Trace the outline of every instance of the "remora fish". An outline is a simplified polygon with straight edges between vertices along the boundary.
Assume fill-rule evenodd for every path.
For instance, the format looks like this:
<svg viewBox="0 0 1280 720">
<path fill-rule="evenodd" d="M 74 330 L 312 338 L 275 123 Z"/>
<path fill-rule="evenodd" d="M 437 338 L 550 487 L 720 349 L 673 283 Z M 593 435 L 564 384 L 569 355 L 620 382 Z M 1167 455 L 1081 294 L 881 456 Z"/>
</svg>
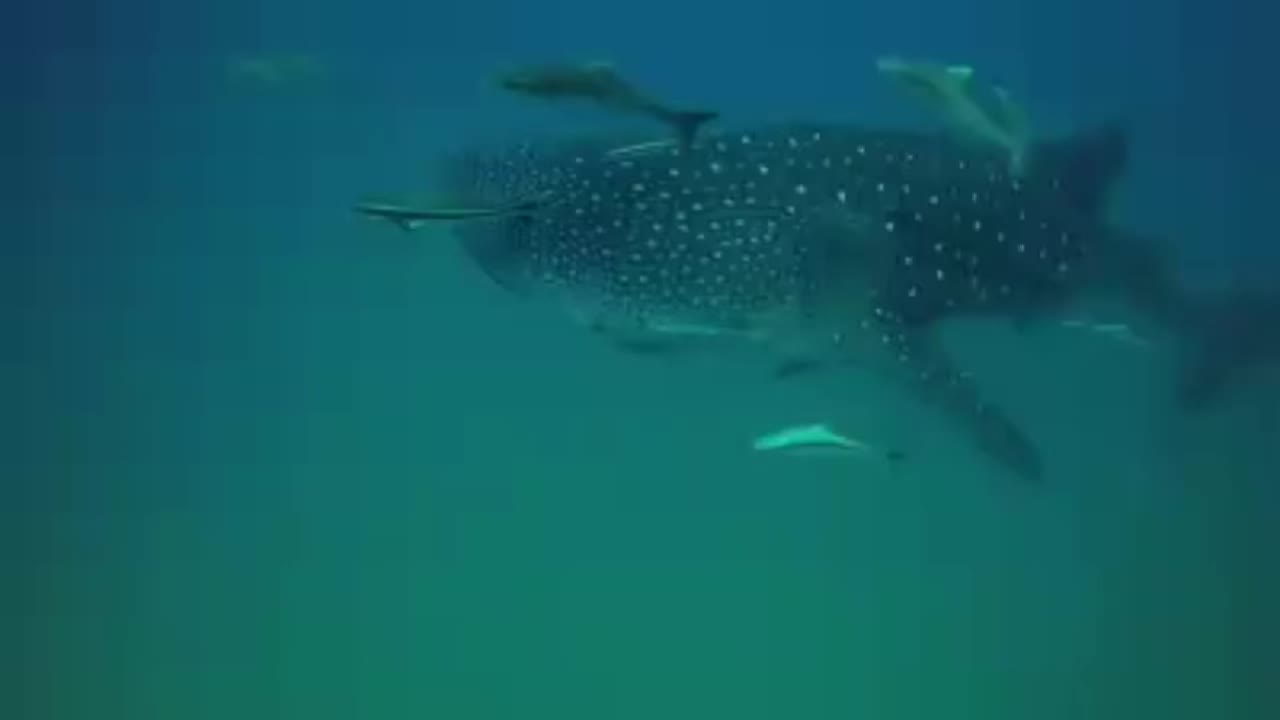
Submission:
<svg viewBox="0 0 1280 720">
<path fill-rule="evenodd" d="M 354 207 L 355 212 L 372 217 L 384 219 L 407 231 L 414 230 L 429 222 L 475 220 L 488 218 L 526 215 L 535 211 L 551 199 L 551 195 L 543 195 L 498 206 L 478 207 L 448 206 L 424 206 L 405 204 L 370 202 L 357 203 Z"/>
<path fill-rule="evenodd" d="M 838 433 L 824 424 L 811 424 L 784 428 L 762 436 L 753 441 L 752 448 L 757 451 L 779 451 L 797 455 L 845 457 L 853 455 L 872 456 L 876 453 L 870 446 L 863 442 Z"/>
<path fill-rule="evenodd" d="M 587 100 L 614 111 L 650 116 L 670 126 L 681 146 L 687 148 L 692 144 L 699 129 L 719 116 L 719 112 L 678 110 L 639 90 L 621 76 L 610 63 L 593 62 L 577 65 L 548 65 L 526 68 L 500 74 L 497 79 L 499 86 L 510 91 L 550 100 L 573 98 Z"/>
<path fill-rule="evenodd" d="M 896 57 L 882 57 L 877 62 L 877 69 L 917 94 L 930 105 L 933 111 L 950 123 L 960 132 L 1004 150 L 1008 153 L 1011 171 L 1016 175 L 1026 174 L 1028 159 L 1027 155 L 1031 141 L 1030 128 L 1025 113 L 1005 89 L 998 87 L 989 88 L 994 107 L 985 107 L 974 84 L 974 68 L 963 65 L 943 65 L 921 61 L 911 61 Z"/>
<path fill-rule="evenodd" d="M 923 134 L 836 125 L 786 124 L 712 136 L 687 152 L 677 147 L 618 158 L 610 154 L 622 141 L 576 137 L 562 142 L 526 143 L 475 154 L 445 165 L 451 192 L 464 192 L 496 206 L 533 193 L 552 193 L 557 201 L 532 214 L 455 225 L 455 231 L 476 263 L 504 287 L 526 293 L 545 292 L 566 301 L 575 312 L 634 319 L 633 327 L 716 326 L 788 354 L 866 365 L 908 388 L 972 435 L 980 448 L 1023 478 L 1038 479 L 1043 472 L 1039 452 L 1016 422 L 987 399 L 972 375 L 954 364 L 935 335 L 938 321 L 961 314 L 1032 315 L 1055 306 L 1098 279 L 1096 261 L 1112 238 L 1098 219 L 1107 186 L 1123 165 L 1126 144 L 1119 132 L 1107 130 L 1037 147 L 1037 162 L 1028 177 L 1012 175 L 1005 154 Z M 1140 292 L 1161 305 L 1165 286 L 1149 278 Z M 1126 244 L 1120 256 L 1133 265 L 1137 244 Z"/>
</svg>

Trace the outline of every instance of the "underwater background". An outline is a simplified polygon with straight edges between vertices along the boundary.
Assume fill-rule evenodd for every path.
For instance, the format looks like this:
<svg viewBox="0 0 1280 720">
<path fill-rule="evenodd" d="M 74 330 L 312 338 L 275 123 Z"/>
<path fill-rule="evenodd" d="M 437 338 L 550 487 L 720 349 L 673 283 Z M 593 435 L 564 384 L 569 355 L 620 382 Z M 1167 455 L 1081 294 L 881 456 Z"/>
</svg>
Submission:
<svg viewBox="0 0 1280 720">
<path fill-rule="evenodd" d="M 928 411 L 868 377 L 837 375 L 780 383 L 752 363 L 632 357 L 493 287 L 441 233 L 404 234 L 353 215 L 352 203 L 371 194 L 419 190 L 436 156 L 474 140 L 589 130 L 621 122 L 590 109 L 545 106 L 500 94 L 490 83 L 495 70 L 535 61 L 609 59 L 648 89 L 721 110 L 736 123 L 807 118 L 917 127 L 930 121 L 875 75 L 874 58 L 888 53 L 970 64 L 999 78 L 1028 106 L 1036 131 L 1051 135 L 1119 119 L 1135 143 L 1114 214 L 1177 252 L 1188 281 L 1208 287 L 1280 285 L 1274 197 L 1280 111 L 1272 90 L 1274 8 L 1247 2 L 782 1 L 301 2 L 19 1 L 0 26 L 2 205 L 0 431 L 0 717 L 20 719 L 371 718 L 1280 718 L 1280 381 L 1263 373 L 1210 414 L 1185 415 L 1172 399 L 1173 360 L 1045 323 L 1020 334 L 999 321 L 963 323 L 950 337 L 957 352 L 1042 445 L 1050 471 L 1040 487 L 1004 478 Z M 897 478 L 874 464 L 753 455 L 754 436 L 800 422 L 829 422 L 870 443 L 910 453 Z"/>
</svg>

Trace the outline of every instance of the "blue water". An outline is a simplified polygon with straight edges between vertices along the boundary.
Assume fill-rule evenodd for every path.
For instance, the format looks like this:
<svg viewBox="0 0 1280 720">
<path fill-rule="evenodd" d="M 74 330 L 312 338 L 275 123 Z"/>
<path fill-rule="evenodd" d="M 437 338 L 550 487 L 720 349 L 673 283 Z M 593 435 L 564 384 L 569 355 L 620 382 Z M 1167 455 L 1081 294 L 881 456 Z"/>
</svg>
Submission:
<svg viewBox="0 0 1280 720">
<path fill-rule="evenodd" d="M 1048 325 L 1020 334 L 999 323 L 966 324 L 949 335 L 957 353 L 1043 445 L 1052 478 L 1035 490 L 1009 483 L 923 408 L 867 377 L 823 377 L 795 384 L 769 382 L 765 368 L 705 357 L 676 362 L 627 356 L 492 287 L 442 235 L 407 236 L 351 216 L 354 199 L 422 186 L 434 157 L 467 141 L 614 123 L 590 110 L 542 107 L 498 94 L 488 80 L 500 68 L 552 59 L 611 59 L 637 81 L 683 103 L 715 106 L 742 122 L 802 118 L 916 126 L 929 121 L 874 74 L 874 58 L 892 53 L 972 64 L 1011 87 L 1046 134 L 1118 118 L 1136 143 L 1116 214 L 1177 252 L 1187 281 L 1209 287 L 1278 286 L 1280 257 L 1273 219 L 1280 111 L 1270 92 L 1273 12 L 1260 3 L 968 2 L 456 2 L 272 3 L 20 2 L 0 28 L 3 150 L 0 395 L 6 407 L 0 451 L 1 717 L 26 718 L 835 718 L 1271 718 L 1280 716 L 1280 598 L 1277 373 L 1264 372 L 1212 413 L 1188 418 L 1172 404 L 1172 360 Z M 752 456 L 750 439 L 783 425 L 823 420 L 913 459 L 896 479 L 875 466 Z M 236 57 L 309 56 L 319 73 L 273 86 L 232 72 Z"/>
</svg>

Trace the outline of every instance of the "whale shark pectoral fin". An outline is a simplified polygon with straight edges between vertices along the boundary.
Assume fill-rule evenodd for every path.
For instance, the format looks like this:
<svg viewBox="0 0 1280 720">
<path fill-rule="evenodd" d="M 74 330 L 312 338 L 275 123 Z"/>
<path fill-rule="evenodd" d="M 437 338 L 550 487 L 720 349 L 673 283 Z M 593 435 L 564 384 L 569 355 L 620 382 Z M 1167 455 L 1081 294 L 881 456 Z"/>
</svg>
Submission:
<svg viewBox="0 0 1280 720">
<path fill-rule="evenodd" d="M 980 450 L 1023 480 L 1034 482 L 1043 478 L 1043 466 L 1039 451 L 1020 426 L 1001 409 L 985 400 L 979 386 L 969 374 L 954 367 L 949 356 L 933 332 L 926 328 L 906 329 L 897 326 L 884 328 L 882 347 L 893 355 L 886 360 L 894 366 L 896 379 L 922 401 L 938 409 L 952 423 L 968 432 Z"/>
<path fill-rule="evenodd" d="M 485 275 L 497 286 L 517 296 L 529 296 L 534 290 L 528 260 L 527 239 L 532 218 L 524 216 L 509 217 L 462 223 L 454 227 L 454 234 L 462 250 L 480 270 Z"/>
</svg>

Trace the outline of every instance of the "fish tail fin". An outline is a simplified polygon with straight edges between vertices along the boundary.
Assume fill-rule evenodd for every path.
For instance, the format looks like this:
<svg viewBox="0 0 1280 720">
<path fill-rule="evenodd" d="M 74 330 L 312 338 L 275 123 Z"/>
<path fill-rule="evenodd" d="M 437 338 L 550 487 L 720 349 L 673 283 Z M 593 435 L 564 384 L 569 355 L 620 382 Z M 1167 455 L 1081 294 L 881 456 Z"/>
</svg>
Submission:
<svg viewBox="0 0 1280 720">
<path fill-rule="evenodd" d="M 391 218 L 392 223 L 403 232 L 407 233 L 411 233 L 421 228 L 428 223 L 426 220 L 417 219 L 395 218 Z"/>
<path fill-rule="evenodd" d="M 1031 124 L 1024 107 L 1013 99 L 1010 93 L 1004 87 L 994 87 L 993 92 L 997 102 L 997 124 L 1003 131 L 1007 139 L 1011 170 L 1015 175 L 1022 176 L 1027 172 L 1028 160 L 1028 152 L 1032 142 Z"/>
<path fill-rule="evenodd" d="M 1031 137 L 1030 122 L 1026 110 L 1021 104 L 1014 100 L 1011 94 L 1006 88 L 998 86 L 992 89 L 998 104 L 999 122 L 1012 136 L 1025 141 Z"/>
<path fill-rule="evenodd" d="M 1208 407 L 1235 384 L 1256 371 L 1280 368 L 1280 294 L 1241 290 L 1226 297 L 1220 297 L 1203 302 L 1186 332 L 1183 363 L 1179 375 L 1179 401 L 1185 409 L 1193 411 Z"/>
<path fill-rule="evenodd" d="M 941 101 L 944 105 L 969 96 L 972 89 L 972 81 L 975 74 L 973 67 L 965 65 L 943 65 L 926 61 L 910 60 L 897 56 L 884 56 L 877 59 L 876 66 L 879 72 L 916 91 L 924 91 L 936 101 Z"/>
<path fill-rule="evenodd" d="M 1209 407 L 1253 373 L 1280 368 L 1280 292 L 1238 287 L 1226 292 L 1194 291 L 1179 281 L 1175 259 L 1166 243 L 1112 227 L 1099 245 L 1094 288 L 1125 302 L 1167 332 L 1178 349 L 1177 400 L 1183 409 L 1193 412 Z"/>
<path fill-rule="evenodd" d="M 1051 177 L 1057 182 L 1078 210 L 1090 216 L 1099 215 L 1112 184 L 1124 169 L 1127 162 L 1129 141 L 1125 130 L 1115 124 L 1108 124 L 1092 131 L 1057 140 L 1041 142 L 1032 147 L 1030 159 L 1032 174 Z"/>
<path fill-rule="evenodd" d="M 670 114 L 669 121 L 674 128 L 681 148 L 686 151 L 691 147 L 698 133 L 704 125 L 720 116 L 720 112 L 710 111 L 678 111 Z"/>
<path fill-rule="evenodd" d="M 390 223 L 406 233 L 415 231 L 427 223 L 424 219 L 403 216 L 402 212 L 404 208 L 400 206 L 377 203 L 358 203 L 354 208 L 356 213 L 372 218 L 384 220 Z"/>
</svg>

